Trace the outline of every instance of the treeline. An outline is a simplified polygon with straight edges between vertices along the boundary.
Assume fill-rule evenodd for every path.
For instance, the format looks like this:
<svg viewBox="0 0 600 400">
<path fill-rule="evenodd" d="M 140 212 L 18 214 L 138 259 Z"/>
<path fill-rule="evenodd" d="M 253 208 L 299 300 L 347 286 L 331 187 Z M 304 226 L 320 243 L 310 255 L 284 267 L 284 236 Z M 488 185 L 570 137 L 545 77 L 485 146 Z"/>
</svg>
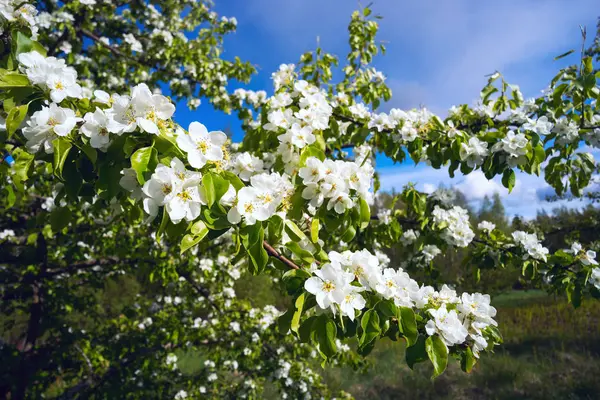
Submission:
<svg viewBox="0 0 600 400">
<path fill-rule="evenodd" d="M 498 229 L 509 235 L 516 230 L 535 232 L 542 240 L 543 245 L 553 252 L 559 249 L 568 249 L 573 241 L 579 242 L 587 248 L 597 249 L 596 245 L 600 232 L 600 208 L 591 204 L 577 208 L 557 207 L 550 212 L 540 210 L 535 218 L 531 219 L 508 215 L 501 197 L 498 193 L 484 197 L 480 204 L 474 205 L 468 201 L 466 196 L 459 190 L 441 188 L 454 193 L 452 203 L 469 211 L 471 225 L 474 230 L 481 221 L 488 221 L 494 223 Z M 435 284 L 442 282 L 449 282 L 462 291 L 478 291 L 494 295 L 512 290 L 544 288 L 543 271 L 535 280 L 530 276 L 524 278 L 520 269 L 516 267 L 508 267 L 504 269 L 483 269 L 478 272 L 469 262 L 472 249 L 470 246 L 463 249 L 451 249 L 434 259 L 433 271 L 411 271 L 411 275 L 417 275 L 424 283 Z M 411 255 L 406 253 L 403 246 L 399 245 L 385 251 L 396 266 Z M 394 202 L 395 192 L 379 194 L 376 208 L 384 209 Z M 393 207 L 398 208 L 403 206 L 396 201 Z"/>
</svg>

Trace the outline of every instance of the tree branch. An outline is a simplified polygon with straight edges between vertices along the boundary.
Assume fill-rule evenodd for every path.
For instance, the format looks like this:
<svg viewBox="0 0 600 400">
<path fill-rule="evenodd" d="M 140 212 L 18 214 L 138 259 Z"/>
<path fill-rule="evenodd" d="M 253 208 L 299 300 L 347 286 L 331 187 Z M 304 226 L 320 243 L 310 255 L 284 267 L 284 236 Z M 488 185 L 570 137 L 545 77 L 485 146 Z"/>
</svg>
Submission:
<svg viewBox="0 0 600 400">
<path fill-rule="evenodd" d="M 288 267 L 292 269 L 300 269 L 300 267 L 290 260 L 284 256 L 282 255 L 270 245 L 267 241 L 263 241 L 263 246 L 267 252 L 267 254 L 277 259 L 287 266 Z"/>
</svg>

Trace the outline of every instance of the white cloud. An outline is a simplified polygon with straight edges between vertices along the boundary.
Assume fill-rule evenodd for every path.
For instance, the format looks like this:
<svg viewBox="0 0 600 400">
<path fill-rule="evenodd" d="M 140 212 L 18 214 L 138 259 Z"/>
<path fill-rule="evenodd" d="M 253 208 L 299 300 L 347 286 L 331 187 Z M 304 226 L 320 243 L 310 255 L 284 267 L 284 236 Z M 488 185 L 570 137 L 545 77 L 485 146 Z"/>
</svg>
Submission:
<svg viewBox="0 0 600 400">
<path fill-rule="evenodd" d="M 576 6 L 562 0 L 509 0 L 497 1 L 453 0 L 419 1 L 379 0 L 372 5 L 373 13 L 381 15 L 379 39 L 385 41 L 388 49 L 386 56 L 376 59 L 376 66 L 386 74 L 394 91 L 392 106 L 412 108 L 424 103 L 432 110 L 444 110 L 456 103 L 469 103 L 475 99 L 485 82 L 484 76 L 498 70 L 505 73 L 511 83 L 519 84 L 527 95 L 534 95 L 544 88 L 554 74 L 562 65 L 551 61 L 553 56 L 580 45 L 579 24 L 588 25 L 592 32 L 595 25 L 596 14 L 590 12 L 597 4 L 597 0 L 579 0 Z M 343 59 L 347 51 L 347 24 L 358 3 L 346 0 L 305 0 L 299 1 L 255 0 L 242 2 L 232 11 L 240 17 L 240 24 L 250 24 L 265 35 L 266 42 L 260 44 L 263 50 L 280 55 L 280 63 L 296 60 L 301 52 L 314 49 L 317 35 L 325 50 L 336 53 Z"/>
<path fill-rule="evenodd" d="M 440 186 L 449 187 L 454 187 L 462 192 L 471 205 L 477 210 L 480 206 L 481 202 L 485 196 L 491 197 L 497 192 L 501 197 L 504 205 L 509 216 L 519 215 L 529 219 L 535 217 L 538 211 L 544 210 L 549 212 L 558 207 L 580 208 L 589 203 L 585 200 L 563 200 L 555 202 L 546 201 L 546 196 L 554 193 L 553 189 L 544 181 L 543 177 L 517 172 L 516 184 L 511 193 L 501 184 L 501 177 L 496 177 L 492 180 L 487 180 L 481 171 L 475 171 L 465 176 L 458 173 L 454 178 L 450 178 L 447 169 L 436 170 L 423 165 L 413 168 L 408 166 L 390 167 L 379 168 L 381 184 L 381 189 L 385 191 L 401 191 L 404 186 L 409 183 L 414 183 L 417 189 L 429 193 Z"/>
</svg>

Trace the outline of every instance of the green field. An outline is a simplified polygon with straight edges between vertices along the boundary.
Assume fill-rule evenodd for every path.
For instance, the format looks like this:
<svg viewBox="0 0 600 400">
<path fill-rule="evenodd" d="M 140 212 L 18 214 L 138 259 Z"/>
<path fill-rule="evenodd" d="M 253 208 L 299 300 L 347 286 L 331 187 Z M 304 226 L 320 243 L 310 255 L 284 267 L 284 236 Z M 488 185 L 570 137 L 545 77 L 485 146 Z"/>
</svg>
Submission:
<svg viewBox="0 0 600 400">
<path fill-rule="evenodd" d="M 360 399 L 545 399 L 599 399 L 600 394 L 600 304 L 595 301 L 585 302 L 577 311 L 561 299 L 555 299 L 540 291 L 508 293 L 497 297 L 494 302 L 498 309 L 498 321 L 506 343 L 492 355 L 484 356 L 471 374 L 464 374 L 454 362 L 446 373 L 432 382 L 429 378 L 431 374 L 431 366 L 419 365 L 412 372 L 403 361 L 404 355 L 403 345 L 389 341 L 382 341 L 368 358 L 374 363 L 367 373 L 356 372 L 346 368 L 340 368 L 324 371 L 327 380 L 333 387 L 342 388 Z"/>
</svg>

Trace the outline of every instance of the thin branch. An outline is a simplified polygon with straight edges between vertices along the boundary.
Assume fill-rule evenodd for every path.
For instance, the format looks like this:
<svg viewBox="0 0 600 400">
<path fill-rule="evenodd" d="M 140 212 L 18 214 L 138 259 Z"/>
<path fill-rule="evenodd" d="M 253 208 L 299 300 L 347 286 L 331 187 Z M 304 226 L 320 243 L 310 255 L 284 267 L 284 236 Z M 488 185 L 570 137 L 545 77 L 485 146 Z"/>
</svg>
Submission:
<svg viewBox="0 0 600 400">
<path fill-rule="evenodd" d="M 268 242 L 264 241 L 263 242 L 263 246 L 267 252 L 267 254 L 277 259 L 287 266 L 292 269 L 300 269 L 300 267 L 290 260 L 281 254 L 271 246 Z"/>
</svg>

